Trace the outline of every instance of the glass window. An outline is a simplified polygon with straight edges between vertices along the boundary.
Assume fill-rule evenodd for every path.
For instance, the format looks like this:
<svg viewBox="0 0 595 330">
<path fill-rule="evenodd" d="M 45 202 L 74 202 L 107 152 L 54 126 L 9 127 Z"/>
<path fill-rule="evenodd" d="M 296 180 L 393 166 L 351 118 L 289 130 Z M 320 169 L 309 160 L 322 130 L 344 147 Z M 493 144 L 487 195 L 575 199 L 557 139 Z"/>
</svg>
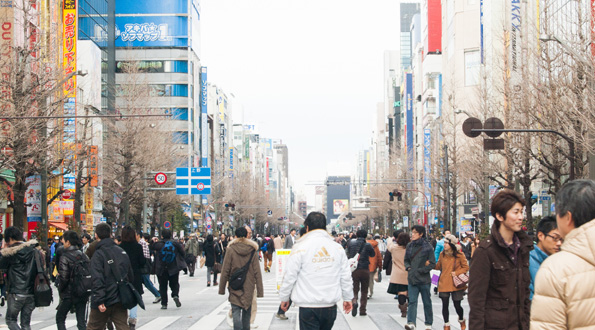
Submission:
<svg viewBox="0 0 595 330">
<path fill-rule="evenodd" d="M 473 50 L 469 51 L 465 51 L 465 86 L 473 86 L 479 83 L 480 59 L 480 54 L 479 50 Z"/>
<path fill-rule="evenodd" d="M 133 66 L 136 62 L 138 72 L 143 73 L 188 73 L 188 62 L 186 61 L 155 60 L 153 61 L 120 61 L 116 62 L 116 73 L 125 73 L 130 66 L 129 72 L 134 70 Z"/>
</svg>

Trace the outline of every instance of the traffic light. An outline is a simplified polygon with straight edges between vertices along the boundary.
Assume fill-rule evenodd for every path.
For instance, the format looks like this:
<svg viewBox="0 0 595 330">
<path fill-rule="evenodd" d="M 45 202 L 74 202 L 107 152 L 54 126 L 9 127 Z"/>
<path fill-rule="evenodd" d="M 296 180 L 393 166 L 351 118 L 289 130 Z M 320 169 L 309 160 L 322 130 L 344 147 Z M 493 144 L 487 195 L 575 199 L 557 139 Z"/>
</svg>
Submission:
<svg viewBox="0 0 595 330">
<path fill-rule="evenodd" d="M 235 204 L 234 203 L 230 203 L 231 211 L 235 211 Z"/>
<path fill-rule="evenodd" d="M 394 189 L 393 191 L 389 192 L 389 201 L 394 201 L 394 197 L 397 197 L 397 201 L 402 201 L 402 193 L 397 190 L 399 189 Z"/>
<path fill-rule="evenodd" d="M 394 201 L 394 196 L 393 192 L 389 192 L 389 201 Z"/>
<path fill-rule="evenodd" d="M 400 201 L 402 201 L 402 193 L 397 191 L 396 196 L 397 196 L 397 200 Z"/>
<path fill-rule="evenodd" d="M 224 206 L 225 206 L 225 210 L 228 211 L 229 211 L 229 208 L 230 204 L 229 203 L 225 203 Z"/>
</svg>

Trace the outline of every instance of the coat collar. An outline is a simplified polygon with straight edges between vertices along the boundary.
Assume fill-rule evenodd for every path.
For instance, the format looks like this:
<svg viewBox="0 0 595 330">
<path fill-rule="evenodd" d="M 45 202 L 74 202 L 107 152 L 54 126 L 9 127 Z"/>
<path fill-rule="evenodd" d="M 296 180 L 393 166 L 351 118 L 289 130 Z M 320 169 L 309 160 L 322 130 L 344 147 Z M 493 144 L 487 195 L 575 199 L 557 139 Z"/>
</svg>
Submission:
<svg viewBox="0 0 595 330">
<path fill-rule="evenodd" d="M 17 252 L 26 247 L 31 246 L 33 247 L 38 244 L 37 240 L 34 239 L 26 242 L 17 242 L 11 246 L 3 249 L 1 251 L 1 255 L 4 256 L 11 256 L 16 254 Z"/>
<path fill-rule="evenodd" d="M 236 238 L 230 242 L 228 243 L 228 247 L 231 247 L 232 245 L 239 244 L 246 244 L 251 246 L 256 250 L 258 250 L 258 244 L 250 239 L 248 239 L 243 237 L 241 238 Z"/>
</svg>

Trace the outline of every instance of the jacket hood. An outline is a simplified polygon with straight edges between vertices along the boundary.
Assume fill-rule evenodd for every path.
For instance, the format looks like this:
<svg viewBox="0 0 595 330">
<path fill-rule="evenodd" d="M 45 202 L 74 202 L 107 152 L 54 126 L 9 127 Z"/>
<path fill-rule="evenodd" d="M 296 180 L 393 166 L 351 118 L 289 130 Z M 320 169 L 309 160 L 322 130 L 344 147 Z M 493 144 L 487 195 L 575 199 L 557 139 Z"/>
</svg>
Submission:
<svg viewBox="0 0 595 330">
<path fill-rule="evenodd" d="M 366 240 L 367 243 L 371 244 L 373 248 L 377 247 L 378 246 L 378 242 L 376 240 L 370 239 L 372 240 Z"/>
<path fill-rule="evenodd" d="M 258 251 L 258 244 L 250 239 L 246 238 L 237 238 L 233 240 L 228 244 L 228 249 L 232 249 L 233 250 L 240 255 L 245 256 L 245 255 L 249 255 L 254 250 Z"/>
<path fill-rule="evenodd" d="M 583 259 L 592 265 L 595 265 L 595 219 L 571 231 L 567 236 L 564 243 L 561 247 L 561 250 L 574 254 Z"/>
<path fill-rule="evenodd" d="M 38 241 L 33 239 L 29 241 L 14 245 L 0 250 L 2 256 L 11 256 L 16 254 L 21 250 L 28 246 L 35 247 L 38 243 Z"/>
</svg>

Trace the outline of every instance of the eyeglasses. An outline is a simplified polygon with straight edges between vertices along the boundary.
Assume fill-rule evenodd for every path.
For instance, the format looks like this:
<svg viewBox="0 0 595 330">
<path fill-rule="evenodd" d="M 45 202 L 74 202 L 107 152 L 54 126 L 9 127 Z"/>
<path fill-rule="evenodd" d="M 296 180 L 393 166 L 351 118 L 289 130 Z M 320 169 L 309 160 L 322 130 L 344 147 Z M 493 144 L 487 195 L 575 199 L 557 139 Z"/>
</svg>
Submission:
<svg viewBox="0 0 595 330">
<path fill-rule="evenodd" d="M 545 236 L 552 238 L 555 242 L 559 242 L 563 243 L 564 241 L 564 239 L 563 238 L 558 236 L 553 236 L 548 234 Z"/>
</svg>

